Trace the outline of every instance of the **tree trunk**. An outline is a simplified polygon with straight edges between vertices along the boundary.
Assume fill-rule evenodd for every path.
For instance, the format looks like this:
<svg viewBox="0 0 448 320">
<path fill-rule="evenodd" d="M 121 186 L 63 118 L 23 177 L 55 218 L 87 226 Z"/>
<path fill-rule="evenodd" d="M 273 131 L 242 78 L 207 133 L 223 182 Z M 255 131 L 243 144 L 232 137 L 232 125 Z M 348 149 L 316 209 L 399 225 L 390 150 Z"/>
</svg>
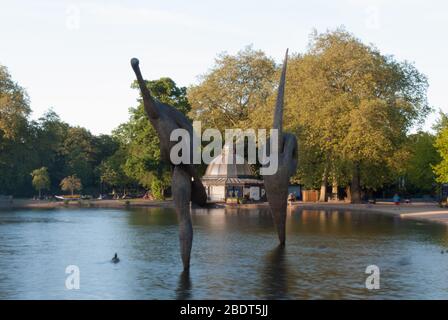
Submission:
<svg viewBox="0 0 448 320">
<path fill-rule="evenodd" d="M 73 197 L 74 193 L 74 189 L 71 189 L 71 194 Z"/>
<path fill-rule="evenodd" d="M 338 200 L 338 184 L 335 178 L 333 178 L 332 185 L 332 200 Z"/>
<path fill-rule="evenodd" d="M 351 202 L 351 189 L 350 185 L 347 185 L 345 191 L 346 189 L 346 201 Z"/>
<path fill-rule="evenodd" d="M 326 202 L 327 200 L 327 176 L 326 171 L 325 169 L 322 179 L 320 191 L 319 202 Z"/>
<path fill-rule="evenodd" d="M 39 199 L 41 199 L 41 189 L 39 189 Z"/>
<path fill-rule="evenodd" d="M 355 166 L 353 173 L 352 181 L 351 186 L 351 203 L 361 203 L 361 197 L 360 178 L 360 167 L 359 163 L 356 163 Z"/>
</svg>

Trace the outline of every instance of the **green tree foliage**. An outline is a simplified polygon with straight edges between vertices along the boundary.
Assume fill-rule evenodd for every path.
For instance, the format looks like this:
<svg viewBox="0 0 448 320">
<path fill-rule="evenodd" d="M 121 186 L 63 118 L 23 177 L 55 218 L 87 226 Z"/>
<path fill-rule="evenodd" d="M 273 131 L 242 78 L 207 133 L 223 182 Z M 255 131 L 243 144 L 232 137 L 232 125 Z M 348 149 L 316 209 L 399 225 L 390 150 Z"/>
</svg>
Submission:
<svg viewBox="0 0 448 320">
<path fill-rule="evenodd" d="M 124 165 L 126 162 L 127 153 L 124 148 L 120 147 L 113 155 L 103 160 L 98 168 L 99 172 L 100 180 L 104 187 L 119 188 L 124 191 L 130 186 L 135 185 L 135 181 L 127 175 L 124 171 Z"/>
<path fill-rule="evenodd" d="M 65 174 L 74 174 L 80 178 L 86 186 L 94 186 L 98 178 L 96 168 L 100 165 L 102 160 L 112 155 L 118 149 L 118 143 L 110 137 L 103 135 L 97 137 L 93 135 L 86 129 L 79 127 L 72 127 L 67 130 L 66 136 L 61 146 L 60 152 L 63 156 L 65 161 Z M 89 188 L 86 190 L 90 192 L 94 191 Z"/>
<path fill-rule="evenodd" d="M 440 118 L 438 122 L 435 126 L 436 131 L 437 129 L 437 134 L 434 145 L 440 157 L 441 161 L 433 166 L 433 170 L 436 175 L 436 181 L 440 183 L 448 183 L 448 115 L 441 112 L 440 114 Z"/>
<path fill-rule="evenodd" d="M 439 118 L 433 126 L 433 131 L 434 129 L 437 133 L 439 132 L 445 128 L 448 127 L 448 114 L 445 113 L 441 110 L 439 110 Z"/>
<path fill-rule="evenodd" d="M 305 54 L 293 56 L 288 66 L 285 116 L 287 127 L 298 135 L 301 152 L 308 154 L 299 165 L 299 173 L 301 177 L 316 176 L 325 182 L 333 177 L 351 177 L 352 196 L 354 201 L 360 201 L 360 185 L 367 189 L 376 189 L 390 181 L 393 161 L 398 157 L 395 153 L 399 151 L 406 140 L 407 133 L 412 126 L 419 123 L 430 111 L 426 99 L 427 82 L 425 77 L 416 70 L 414 66 L 406 62 L 397 62 L 393 57 L 382 55 L 375 47 L 366 45 L 343 29 L 321 34 L 314 33 L 311 37 L 309 49 Z M 336 181 L 340 186 L 347 181 Z"/>
<path fill-rule="evenodd" d="M 448 128 L 445 128 L 439 133 L 436 140 L 435 145 L 439 154 L 442 159 L 440 163 L 434 166 L 434 171 L 437 176 L 437 182 L 444 183 L 448 182 Z"/>
<path fill-rule="evenodd" d="M 66 162 L 66 174 L 74 174 L 80 178 L 85 184 L 91 184 L 94 178 L 93 171 L 96 150 L 93 141 L 93 135 L 87 130 L 80 127 L 74 127 L 68 129 L 66 137 L 61 147 L 61 153 L 64 157 Z"/>
<path fill-rule="evenodd" d="M 32 190 L 30 172 L 38 166 L 32 145 L 33 141 L 33 133 L 28 124 L 28 117 L 31 111 L 29 105 L 29 100 L 27 95 L 23 88 L 13 81 L 6 67 L 0 65 L 0 194 L 13 194 L 17 192 L 26 192 L 26 189 Z"/>
<path fill-rule="evenodd" d="M 33 170 L 31 174 L 33 187 L 39 192 L 39 199 L 41 196 L 41 191 L 44 189 L 49 189 L 50 185 L 50 178 L 48 173 L 48 169 L 45 167 L 41 167 L 41 168 Z"/>
<path fill-rule="evenodd" d="M 113 167 L 113 163 L 110 161 L 103 161 L 100 166 L 99 168 L 100 172 L 100 178 L 101 182 L 108 185 L 112 187 L 119 185 L 119 175 L 116 169 Z"/>
<path fill-rule="evenodd" d="M 169 171 L 165 171 L 164 175 L 160 177 L 155 175 L 151 182 L 151 188 L 152 196 L 157 200 L 164 200 L 165 198 L 165 190 L 169 187 L 171 175 L 167 173 Z"/>
<path fill-rule="evenodd" d="M 247 47 L 235 55 L 230 55 L 226 53 L 219 55 L 210 71 L 202 76 L 198 85 L 190 87 L 188 91 L 188 99 L 192 106 L 191 117 L 202 122 L 203 127 L 216 128 L 220 130 L 237 127 L 244 127 L 251 113 L 258 113 L 260 108 L 272 93 L 277 81 L 273 77 L 276 71 L 275 62 L 261 51 Z"/>
<path fill-rule="evenodd" d="M 404 173 L 406 191 L 415 194 L 431 194 L 435 191 L 436 183 L 436 178 L 434 173 L 432 167 L 440 162 L 440 157 L 435 147 L 435 136 L 427 132 L 419 132 L 409 136 L 409 140 L 407 148 L 409 151 L 408 161 L 401 163 L 406 163 Z"/>
<path fill-rule="evenodd" d="M 92 193 L 99 192 L 100 179 L 97 173 L 100 163 L 106 158 L 114 154 L 118 147 L 118 142 L 109 135 L 94 136 L 88 130 L 78 127 L 72 127 L 62 121 L 56 113 L 51 109 L 36 121 L 29 120 L 30 109 L 27 94 L 19 85 L 14 82 L 4 66 L 0 66 L 0 194 L 11 194 L 17 196 L 27 196 L 33 193 L 32 177 L 29 173 L 35 169 L 46 166 L 51 184 L 48 189 L 51 194 L 60 191 L 58 182 L 68 175 L 75 174 L 81 177 L 85 185 L 85 190 Z"/>
<path fill-rule="evenodd" d="M 50 188 L 53 192 L 59 191 L 59 182 L 66 176 L 67 170 L 64 156 L 62 153 L 62 146 L 67 135 L 68 130 L 70 126 L 61 120 L 59 116 L 51 109 L 50 109 L 36 122 L 29 124 L 33 129 L 35 138 L 33 145 L 34 149 L 37 153 L 38 161 L 39 161 L 38 165 L 47 167 L 52 184 Z"/>
<path fill-rule="evenodd" d="M 75 175 L 72 175 L 65 178 L 60 182 L 60 186 L 62 191 L 70 191 L 70 192 L 72 196 L 74 195 L 74 191 L 77 191 L 82 189 L 82 184 L 80 179 Z"/>
<path fill-rule="evenodd" d="M 13 81 L 6 67 L 0 65 L 0 137 L 5 138 L 9 138 L 17 141 L 20 137 L 20 135 L 27 124 L 27 118 L 31 111 L 29 104 L 29 100 L 27 95 L 23 88 Z"/>
</svg>

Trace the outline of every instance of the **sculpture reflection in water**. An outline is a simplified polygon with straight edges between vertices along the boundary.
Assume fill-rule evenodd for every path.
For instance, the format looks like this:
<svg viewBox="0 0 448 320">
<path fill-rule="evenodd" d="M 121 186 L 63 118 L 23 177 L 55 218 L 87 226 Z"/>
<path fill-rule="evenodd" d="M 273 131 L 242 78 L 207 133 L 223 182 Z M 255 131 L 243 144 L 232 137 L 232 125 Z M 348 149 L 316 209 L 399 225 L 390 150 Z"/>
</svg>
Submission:
<svg viewBox="0 0 448 320">
<path fill-rule="evenodd" d="M 178 283 L 178 286 L 176 290 L 176 299 L 179 300 L 187 300 L 192 298 L 192 285 L 191 280 L 190 273 L 188 270 L 184 270 L 180 275 Z"/>
<path fill-rule="evenodd" d="M 131 65 L 136 75 L 138 84 L 140 88 L 145 110 L 149 120 L 156 131 L 160 142 L 161 159 L 172 166 L 172 194 L 179 224 L 179 233 L 181 253 L 184 270 L 189 270 L 193 233 L 190 212 L 190 201 L 200 206 L 205 206 L 207 201 L 207 195 L 192 158 L 187 164 L 174 165 L 170 158 L 170 152 L 172 147 L 177 144 L 177 141 L 171 141 L 170 136 L 174 129 L 185 129 L 193 138 L 193 128 L 191 123 L 182 113 L 171 106 L 160 102 L 153 98 L 140 71 L 138 59 L 132 58 Z M 264 175 L 266 193 L 274 220 L 281 246 L 285 244 L 285 229 L 288 185 L 290 176 L 294 173 L 297 165 L 297 142 L 294 135 L 283 132 L 283 111 L 287 56 L 287 50 L 282 70 L 274 114 L 274 121 L 273 128 L 278 130 L 278 150 L 273 152 L 278 152 L 278 170 L 274 175 Z M 193 151 L 192 139 L 190 139 L 190 150 Z M 194 152 L 190 152 L 190 157 L 193 157 Z"/>
<path fill-rule="evenodd" d="M 278 245 L 277 247 L 267 253 L 265 257 L 265 262 L 261 280 L 263 291 L 266 294 L 265 299 L 287 299 L 291 298 L 289 294 L 289 286 L 293 279 L 297 280 L 290 273 L 290 269 L 288 264 L 284 245 Z"/>
</svg>

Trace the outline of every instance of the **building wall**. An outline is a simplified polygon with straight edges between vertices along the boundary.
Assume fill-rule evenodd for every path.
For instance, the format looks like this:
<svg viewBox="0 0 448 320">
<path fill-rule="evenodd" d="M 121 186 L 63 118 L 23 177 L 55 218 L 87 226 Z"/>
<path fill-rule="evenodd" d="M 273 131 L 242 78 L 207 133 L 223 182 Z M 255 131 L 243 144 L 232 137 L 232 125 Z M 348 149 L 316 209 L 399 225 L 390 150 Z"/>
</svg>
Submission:
<svg viewBox="0 0 448 320">
<path fill-rule="evenodd" d="M 260 187 L 256 186 L 251 186 L 250 189 L 250 199 L 257 201 L 259 201 L 261 197 L 260 191 Z"/>
<path fill-rule="evenodd" d="M 225 187 L 223 186 L 209 186 L 207 189 L 208 196 L 210 201 L 224 201 L 225 199 Z"/>
</svg>

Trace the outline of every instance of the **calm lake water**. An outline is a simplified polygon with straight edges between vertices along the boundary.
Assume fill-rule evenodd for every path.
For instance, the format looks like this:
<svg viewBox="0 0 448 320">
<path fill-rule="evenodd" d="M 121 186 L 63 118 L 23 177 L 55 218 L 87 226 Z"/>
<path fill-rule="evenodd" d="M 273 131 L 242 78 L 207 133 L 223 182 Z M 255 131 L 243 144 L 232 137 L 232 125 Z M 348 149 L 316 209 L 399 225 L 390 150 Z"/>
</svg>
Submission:
<svg viewBox="0 0 448 320">
<path fill-rule="evenodd" d="M 217 209 L 193 211 L 194 239 L 190 274 L 182 274 L 175 212 L 170 209 L 56 209 L 48 210 L 0 211 L 0 299 L 276 299 L 350 299 L 363 298 L 378 299 L 387 298 L 448 299 L 448 253 L 441 254 L 442 250 L 448 250 L 448 230 L 445 226 L 400 219 L 387 216 L 351 212 L 298 210 L 288 213 L 286 249 L 279 249 L 271 217 L 267 210 Z M 380 290 L 369 291 L 365 288 L 366 266 L 374 264 L 381 269 Z M 67 290 L 65 286 L 67 265 L 77 265 L 80 270 L 80 290 Z M 110 260 L 116 251 L 121 260 L 119 264 L 112 264 Z"/>
</svg>

